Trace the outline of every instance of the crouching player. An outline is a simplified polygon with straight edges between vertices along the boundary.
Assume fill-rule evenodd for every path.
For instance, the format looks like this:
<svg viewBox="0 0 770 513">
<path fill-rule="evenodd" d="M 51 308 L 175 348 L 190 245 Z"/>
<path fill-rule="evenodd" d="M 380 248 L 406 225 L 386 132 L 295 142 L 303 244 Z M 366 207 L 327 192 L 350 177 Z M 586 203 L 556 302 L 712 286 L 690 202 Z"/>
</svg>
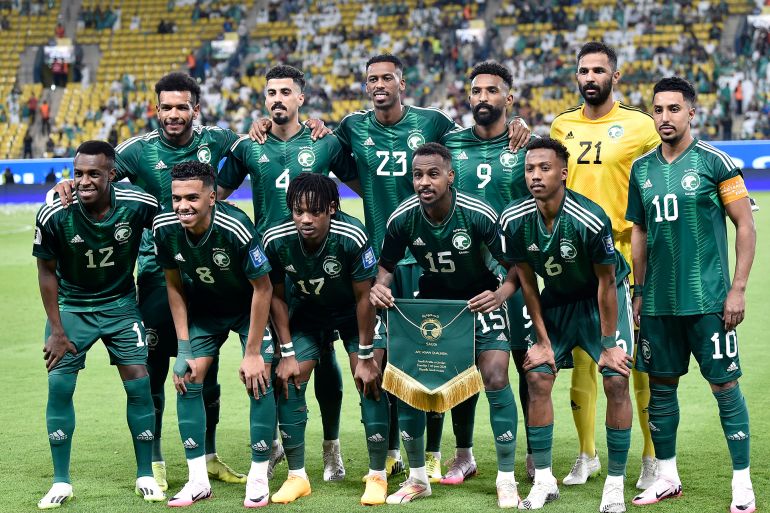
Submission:
<svg viewBox="0 0 770 513">
<path fill-rule="evenodd" d="M 37 217 L 33 253 L 37 260 L 40 291 L 47 317 L 44 352 L 48 374 L 48 399 L 46 418 L 54 469 L 54 485 L 38 503 L 40 509 L 56 508 L 73 496 L 69 470 L 72 439 L 75 426 L 73 398 L 78 372 L 85 367 L 86 353 L 99 337 L 104 342 L 110 355 L 111 364 L 116 365 L 127 395 L 127 420 L 132 436 L 137 464 L 136 493 L 148 501 L 163 501 L 165 497 L 154 478 L 151 466 L 155 419 L 146 364 L 148 352 L 143 324 L 137 307 L 133 271 L 143 230 L 151 225 L 159 207 L 157 201 L 139 188 L 126 184 L 113 184 L 115 151 L 107 142 L 87 141 L 78 148 L 74 162 L 74 208 L 65 209 L 57 198 L 51 206 L 42 206 Z"/>
<path fill-rule="evenodd" d="M 308 380 L 321 355 L 325 333 L 337 329 L 349 355 L 350 365 L 360 393 L 361 409 L 369 455 L 369 471 L 361 503 L 365 505 L 384 504 L 387 491 L 386 466 L 389 406 L 385 395 L 380 394 L 380 371 L 384 350 L 384 342 L 380 333 L 374 334 L 375 310 L 369 301 L 371 283 L 376 274 L 376 258 L 363 225 L 356 219 L 339 210 L 340 199 L 335 181 L 321 174 L 302 173 L 290 182 L 285 203 L 293 214 L 266 230 L 263 243 L 272 268 L 270 276 L 274 287 L 271 308 L 272 322 L 280 344 L 281 356 L 276 368 L 279 425 L 289 467 L 288 479 L 272 497 L 273 502 L 288 503 L 311 493 L 310 483 L 304 468 L 305 431 L 307 419 L 305 392 Z M 285 286 L 286 276 L 294 288 L 291 299 L 287 305 Z"/>
<path fill-rule="evenodd" d="M 516 265 L 525 301 L 533 323 L 532 339 L 524 363 L 530 398 L 527 426 L 535 467 L 534 485 L 519 509 L 540 509 L 546 503 L 559 497 L 557 482 L 551 471 L 551 456 L 553 432 L 553 410 L 551 394 L 557 369 L 561 367 L 573 349 L 579 345 L 596 361 L 602 374 L 607 403 L 606 426 L 609 463 L 600 508 L 601 513 L 625 512 L 623 488 L 630 437 L 632 414 L 628 383 L 633 342 L 628 281 L 629 267 L 621 255 L 615 251 L 610 221 L 599 205 L 565 187 L 569 154 L 564 146 L 553 138 L 533 140 L 528 146 L 525 162 L 525 179 L 533 198 L 514 200 L 500 217 L 509 257 Z M 535 273 L 542 277 L 545 288 L 539 293 Z"/>
<path fill-rule="evenodd" d="M 263 340 L 272 289 L 268 276 L 270 266 L 258 240 L 254 226 L 246 214 L 237 208 L 215 200 L 215 171 L 210 165 L 197 162 L 186 162 L 175 165 L 171 173 L 171 189 L 173 212 L 157 216 L 152 226 L 159 264 L 164 268 L 170 306 L 178 339 L 178 354 L 173 368 L 177 399 L 177 411 L 180 433 L 188 462 L 189 478 L 182 490 L 169 500 L 168 506 L 188 506 L 199 500 L 209 498 L 211 493 L 204 452 L 206 420 L 202 390 L 204 377 L 231 330 L 239 334 L 244 353 L 239 372 L 250 396 L 250 431 L 252 462 L 247 481 L 244 507 L 259 507 L 268 504 L 267 468 L 275 420 L 275 401 L 270 381 L 270 364 L 272 360 L 272 342 Z M 193 280 L 188 292 L 183 288 L 182 272 Z"/>
</svg>

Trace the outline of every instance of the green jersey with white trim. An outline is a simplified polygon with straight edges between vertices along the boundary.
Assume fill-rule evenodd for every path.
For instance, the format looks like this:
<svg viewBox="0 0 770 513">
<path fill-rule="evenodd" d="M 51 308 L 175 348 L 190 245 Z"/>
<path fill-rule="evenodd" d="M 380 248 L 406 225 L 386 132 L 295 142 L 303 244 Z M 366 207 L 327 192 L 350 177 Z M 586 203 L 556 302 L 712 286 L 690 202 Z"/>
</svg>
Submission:
<svg viewBox="0 0 770 513">
<path fill-rule="evenodd" d="M 483 139 L 476 135 L 474 127 L 454 130 L 445 135 L 441 141 L 450 151 L 452 158 L 452 166 L 456 175 L 454 186 L 461 191 L 482 196 L 499 213 L 514 199 L 530 196 L 524 176 L 524 163 L 526 152 L 525 147 L 514 153 L 510 150 L 507 130 L 498 136 L 490 139 Z"/>
<path fill-rule="evenodd" d="M 399 204 L 414 194 L 411 171 L 413 151 L 426 142 L 437 142 L 448 132 L 458 127 L 450 117 L 436 109 L 404 106 L 402 118 L 394 125 L 384 125 L 377 120 L 373 110 L 355 112 L 343 118 L 335 133 L 346 152 L 351 153 L 355 160 L 356 170 L 351 176 L 339 177 L 345 182 L 356 178 L 360 179 L 364 208 L 365 222 L 376 250 L 380 248 L 385 235 L 387 220 Z"/>
<path fill-rule="evenodd" d="M 63 208 L 58 196 L 52 206 L 43 205 L 37 216 L 32 256 L 46 260 L 56 260 L 57 264 L 59 310 L 74 312 L 91 312 L 101 310 L 106 306 L 112 308 L 123 307 L 136 304 L 136 293 L 133 274 L 143 230 L 150 227 L 159 207 L 157 200 L 138 187 L 123 183 L 110 183 L 111 206 L 109 212 L 98 222 L 86 212 L 75 193 L 72 208 Z"/>
<path fill-rule="evenodd" d="M 545 225 L 534 198 L 521 198 L 512 202 L 504 211 L 499 220 L 505 237 L 508 259 L 515 263 L 524 262 L 529 264 L 537 274 L 542 277 L 545 286 L 540 297 L 544 307 L 571 303 L 581 299 L 596 298 L 598 287 L 598 281 L 593 268 L 593 264 L 614 265 L 616 279 L 618 283 L 629 274 L 630 268 L 620 253 L 615 250 L 611 222 L 601 207 L 587 198 L 567 188 L 561 205 L 550 231 Z"/>
<path fill-rule="evenodd" d="M 126 178 L 132 183 L 141 187 L 156 198 L 165 212 L 171 212 L 172 207 L 171 194 L 171 169 L 178 163 L 193 161 L 198 161 L 210 164 L 216 169 L 220 161 L 227 156 L 231 147 L 239 137 L 234 132 L 214 126 L 194 126 L 191 140 L 186 145 L 178 146 L 168 141 L 161 130 L 155 130 L 144 135 L 128 139 L 116 147 L 115 165 L 117 172 L 116 181 Z M 162 271 L 155 261 L 151 234 L 148 232 L 140 249 L 138 280 L 140 286 L 146 285 L 164 286 L 165 282 Z"/>
<path fill-rule="evenodd" d="M 247 175 L 250 177 L 255 223 L 259 232 L 263 233 L 266 228 L 275 224 L 290 214 L 285 199 L 289 182 L 301 173 L 305 172 L 329 174 L 330 170 L 338 176 L 349 176 L 354 163 L 348 152 L 344 152 L 336 136 L 328 135 L 315 141 L 311 137 L 311 130 L 303 124 L 301 130 L 286 142 L 269 133 L 266 141 L 263 145 L 253 141 L 247 136 L 241 138 L 233 144 L 231 150 L 232 156 L 221 170 L 217 179 L 218 185 L 235 190 L 240 186 Z M 232 165 L 237 162 L 242 165 Z"/>
<path fill-rule="evenodd" d="M 165 269 L 179 269 L 192 280 L 192 288 L 188 295 L 190 314 L 209 316 L 220 314 L 229 316 L 249 311 L 254 288 L 248 280 L 255 279 L 268 273 L 271 269 L 253 225 L 245 212 L 224 202 L 217 201 L 211 213 L 211 223 L 206 233 L 195 244 L 190 240 L 189 235 L 174 213 L 162 213 L 155 218 L 152 229 L 157 251 L 157 262 Z"/>
<path fill-rule="evenodd" d="M 486 290 L 495 290 L 498 285 L 497 277 L 485 266 L 485 249 L 497 260 L 505 260 L 496 212 L 488 203 L 479 197 L 461 192 L 451 187 L 452 201 L 450 212 L 444 221 L 437 225 L 428 220 L 416 194 L 404 202 L 394 211 L 388 222 L 380 261 L 392 267 L 401 259 L 407 247 L 423 270 L 423 275 L 420 280 L 420 297 L 431 299 L 468 299 Z"/>
<path fill-rule="evenodd" d="M 315 311 L 328 312 L 330 316 L 341 315 L 349 316 L 355 310 L 355 297 L 351 283 L 373 279 L 377 273 L 376 257 L 363 224 L 357 219 L 338 210 L 331 218 L 329 233 L 319 249 L 311 254 L 305 250 L 303 240 L 290 216 L 270 227 L 264 234 L 263 244 L 272 268 L 270 276 L 273 283 L 283 283 L 287 275 L 294 286 L 292 298 L 293 305 L 312 305 Z"/>
<path fill-rule="evenodd" d="M 662 156 L 660 146 L 637 159 L 632 165 L 626 219 L 647 229 L 647 267 L 644 282 L 642 315 L 691 315 L 721 312 L 730 286 L 725 209 L 719 194 L 720 184 L 740 176 L 740 171 L 727 154 L 696 138 L 681 155 L 669 164 Z"/>
</svg>

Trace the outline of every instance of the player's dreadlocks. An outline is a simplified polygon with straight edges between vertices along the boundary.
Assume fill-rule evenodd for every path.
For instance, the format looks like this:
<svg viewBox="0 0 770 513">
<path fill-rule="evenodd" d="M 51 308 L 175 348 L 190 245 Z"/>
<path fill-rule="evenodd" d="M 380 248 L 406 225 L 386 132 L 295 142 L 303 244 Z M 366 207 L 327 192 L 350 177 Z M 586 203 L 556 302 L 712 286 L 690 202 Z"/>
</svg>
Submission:
<svg viewBox="0 0 770 513">
<path fill-rule="evenodd" d="M 206 187 L 213 187 L 215 183 L 216 175 L 213 167 L 208 164 L 196 161 L 177 163 L 172 169 L 171 173 L 172 181 L 201 180 Z"/>
<path fill-rule="evenodd" d="M 292 212 L 295 208 L 299 208 L 303 199 L 305 200 L 307 209 L 311 212 L 322 212 L 329 213 L 331 208 L 339 208 L 340 200 L 338 189 L 336 183 L 330 178 L 324 175 L 315 173 L 302 173 L 290 181 L 286 196 L 286 205 Z"/>
</svg>

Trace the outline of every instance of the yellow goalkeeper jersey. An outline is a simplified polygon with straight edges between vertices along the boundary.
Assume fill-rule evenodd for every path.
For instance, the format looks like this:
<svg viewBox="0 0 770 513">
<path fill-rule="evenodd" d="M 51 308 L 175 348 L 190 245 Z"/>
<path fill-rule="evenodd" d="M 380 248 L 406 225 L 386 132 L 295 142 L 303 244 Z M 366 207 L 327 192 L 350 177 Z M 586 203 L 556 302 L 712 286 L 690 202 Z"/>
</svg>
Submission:
<svg viewBox="0 0 770 513">
<path fill-rule="evenodd" d="M 592 120 L 583 115 L 583 105 L 570 109 L 556 116 L 551 126 L 551 136 L 565 144 L 570 154 L 568 168 L 567 187 L 587 197 L 601 206 L 611 220 L 616 247 L 631 265 L 630 239 L 632 223 L 625 220 L 631 165 L 635 159 L 660 144 L 660 139 L 656 131 L 652 117 L 643 111 L 616 101 L 611 111 L 600 119 Z"/>
</svg>

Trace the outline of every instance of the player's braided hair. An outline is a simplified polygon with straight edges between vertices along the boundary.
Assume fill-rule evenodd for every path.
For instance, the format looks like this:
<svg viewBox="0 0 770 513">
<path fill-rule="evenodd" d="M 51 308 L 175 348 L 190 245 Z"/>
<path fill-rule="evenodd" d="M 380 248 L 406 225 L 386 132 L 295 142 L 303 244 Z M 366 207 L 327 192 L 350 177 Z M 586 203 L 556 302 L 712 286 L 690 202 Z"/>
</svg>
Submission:
<svg viewBox="0 0 770 513">
<path fill-rule="evenodd" d="M 208 164 L 196 161 L 190 161 L 177 164 L 172 168 L 171 173 L 172 181 L 201 180 L 206 187 L 213 187 L 216 179 L 216 174 L 214 168 Z"/>
<path fill-rule="evenodd" d="M 591 42 L 585 43 L 580 50 L 577 56 L 577 60 L 578 64 L 582 57 L 589 54 L 600 53 L 605 54 L 608 58 L 611 67 L 613 72 L 617 69 L 617 65 L 618 59 L 615 50 L 611 47 L 602 42 L 592 41 Z"/>
<path fill-rule="evenodd" d="M 265 76 L 266 80 L 277 79 L 283 79 L 287 78 L 292 79 L 300 88 L 301 92 L 304 88 L 306 84 L 303 72 L 297 68 L 287 65 L 277 65 L 270 69 Z"/>
<path fill-rule="evenodd" d="M 556 156 L 563 161 L 565 167 L 567 166 L 568 160 L 570 155 L 566 147 L 558 140 L 548 137 L 544 137 L 540 138 L 533 138 L 530 143 L 526 146 L 526 150 L 529 151 L 537 149 L 549 149 L 555 152 Z"/>
<path fill-rule="evenodd" d="M 477 64 L 474 66 L 469 75 L 469 80 L 473 80 L 477 76 L 481 74 L 487 74 L 500 77 L 510 89 L 512 87 L 513 79 L 511 73 L 507 67 L 494 60 L 489 60 Z"/>
<path fill-rule="evenodd" d="M 399 58 L 391 54 L 387 53 L 385 54 L 381 54 L 371 57 L 366 63 L 366 70 L 373 64 L 384 62 L 389 62 L 393 64 L 399 72 L 403 72 L 403 63 Z"/>
<path fill-rule="evenodd" d="M 76 154 L 93 155 L 104 155 L 109 162 L 110 166 L 114 166 L 115 150 L 108 142 L 97 140 L 90 140 L 82 143 L 76 150 Z"/>
<path fill-rule="evenodd" d="M 290 211 L 300 207 L 302 199 L 305 200 L 307 209 L 311 212 L 322 212 L 329 213 L 331 208 L 339 208 L 340 200 L 338 189 L 336 183 L 330 178 L 322 174 L 305 172 L 300 174 L 295 178 L 290 181 L 286 196 L 286 204 Z"/>
<path fill-rule="evenodd" d="M 677 76 L 663 78 L 656 83 L 653 90 L 653 97 L 660 92 L 667 92 L 671 91 L 676 92 L 680 92 L 687 103 L 691 106 L 695 105 L 697 97 L 696 92 L 693 86 L 689 81 Z"/>
<path fill-rule="evenodd" d="M 197 82 L 188 74 L 181 72 L 172 72 L 162 77 L 155 85 L 155 92 L 159 99 L 160 92 L 169 91 L 189 91 L 191 94 L 191 98 L 193 105 L 197 105 L 199 101 L 201 90 Z"/>
<path fill-rule="evenodd" d="M 418 147 L 413 154 L 413 159 L 419 156 L 425 156 L 436 155 L 440 156 L 443 160 L 451 165 L 452 159 L 450 152 L 444 145 L 436 142 L 428 142 Z"/>
</svg>

